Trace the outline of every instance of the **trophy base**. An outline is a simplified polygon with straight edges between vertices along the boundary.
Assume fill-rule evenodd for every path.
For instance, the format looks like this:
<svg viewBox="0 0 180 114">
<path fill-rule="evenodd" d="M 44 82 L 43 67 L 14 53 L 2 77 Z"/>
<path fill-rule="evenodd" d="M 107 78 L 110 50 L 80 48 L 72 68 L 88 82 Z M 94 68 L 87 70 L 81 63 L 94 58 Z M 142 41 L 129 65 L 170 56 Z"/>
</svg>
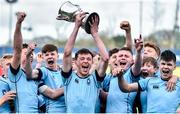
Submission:
<svg viewBox="0 0 180 114">
<path fill-rule="evenodd" d="M 95 12 L 94 12 L 90 14 L 85 18 L 85 21 L 82 26 L 82 28 L 87 32 L 85 33 L 91 34 L 90 28 L 89 21 L 92 22 L 91 18 L 92 20 L 92 17 L 97 16 L 98 18 L 98 20 L 100 20 L 99 15 Z M 99 26 L 99 21 L 98 24 Z"/>
</svg>

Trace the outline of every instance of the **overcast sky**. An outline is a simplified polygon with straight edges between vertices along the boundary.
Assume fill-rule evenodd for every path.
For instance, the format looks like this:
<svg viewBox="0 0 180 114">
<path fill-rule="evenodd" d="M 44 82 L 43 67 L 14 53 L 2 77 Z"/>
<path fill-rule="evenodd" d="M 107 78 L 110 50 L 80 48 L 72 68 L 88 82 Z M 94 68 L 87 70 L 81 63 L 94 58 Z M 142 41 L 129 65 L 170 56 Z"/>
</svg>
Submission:
<svg viewBox="0 0 180 114">
<path fill-rule="evenodd" d="M 73 23 L 62 21 L 57 21 L 56 18 L 60 5 L 66 0 L 17 0 L 19 1 L 12 6 L 13 11 L 12 20 L 12 29 L 13 27 L 12 34 L 14 30 L 14 26 L 16 21 L 15 12 L 20 11 L 24 11 L 28 14 L 23 24 L 23 28 L 32 27 L 32 32 L 23 29 L 23 37 L 26 39 L 31 39 L 35 37 L 48 35 L 57 38 L 56 30 L 55 28 L 59 27 L 59 33 L 64 37 L 68 37 L 72 29 Z M 70 0 L 72 3 L 80 5 L 81 9 L 85 11 L 92 12 L 96 12 L 100 15 L 100 20 L 99 31 L 101 32 L 103 31 L 107 33 L 112 35 L 119 34 L 124 34 L 124 31 L 120 30 L 119 26 L 120 22 L 124 20 L 128 20 L 131 24 L 132 28 L 132 36 L 137 37 L 140 33 L 140 22 L 139 24 L 140 16 L 140 12 L 139 8 L 140 4 L 139 0 Z M 172 29 L 174 24 L 176 0 L 158 0 L 160 4 L 156 12 L 158 16 L 156 28 L 153 27 L 153 23 L 154 7 L 154 0 L 143 0 L 142 21 L 142 35 L 146 36 L 156 29 L 157 30 L 164 29 Z M 10 6 L 5 1 L 7 0 L 0 0 L 0 29 L 1 33 L 0 40 L 0 45 L 4 44 L 8 41 L 9 37 L 9 19 L 10 15 L 9 10 Z M 79 35 L 87 35 L 82 29 Z"/>
</svg>

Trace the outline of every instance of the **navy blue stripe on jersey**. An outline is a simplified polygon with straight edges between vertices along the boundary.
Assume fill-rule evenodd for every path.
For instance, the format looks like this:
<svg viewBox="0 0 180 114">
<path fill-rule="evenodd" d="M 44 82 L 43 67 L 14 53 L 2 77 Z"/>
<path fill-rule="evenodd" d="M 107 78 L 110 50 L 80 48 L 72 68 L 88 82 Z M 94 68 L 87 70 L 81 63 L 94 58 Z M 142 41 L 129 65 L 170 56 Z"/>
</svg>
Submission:
<svg viewBox="0 0 180 114">
<path fill-rule="evenodd" d="M 42 77 L 43 73 L 42 73 L 41 69 L 37 68 L 37 69 L 39 73 L 38 72 L 38 76 L 37 80 L 40 81 Z"/>
<path fill-rule="evenodd" d="M 38 84 L 38 88 L 39 88 L 44 85 L 45 85 L 43 82 Z"/>
<path fill-rule="evenodd" d="M 61 74 L 64 78 L 69 78 L 69 77 L 72 73 L 72 67 L 69 72 L 64 72 L 62 69 Z"/>
<path fill-rule="evenodd" d="M 142 91 L 142 89 L 138 81 L 138 91 Z"/>
<path fill-rule="evenodd" d="M 17 75 L 18 71 L 19 73 L 20 65 L 19 65 L 17 69 L 14 69 L 10 64 L 10 69 L 13 74 L 16 75 Z"/>
<path fill-rule="evenodd" d="M 97 71 L 98 70 L 95 70 L 95 74 L 98 82 L 99 80 L 101 83 L 104 79 L 106 74 L 102 77 L 100 77 Z"/>
</svg>

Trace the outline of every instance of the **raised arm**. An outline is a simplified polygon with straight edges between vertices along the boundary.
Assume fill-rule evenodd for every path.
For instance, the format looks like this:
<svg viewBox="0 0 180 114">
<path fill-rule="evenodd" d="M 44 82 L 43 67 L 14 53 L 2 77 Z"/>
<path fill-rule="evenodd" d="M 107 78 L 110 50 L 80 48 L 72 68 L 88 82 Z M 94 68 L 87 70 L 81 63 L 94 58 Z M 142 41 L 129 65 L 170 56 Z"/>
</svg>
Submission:
<svg viewBox="0 0 180 114">
<path fill-rule="evenodd" d="M 17 19 L 14 35 L 13 46 L 13 59 L 11 65 L 14 69 L 17 69 L 21 63 L 21 52 L 23 39 L 22 38 L 21 29 L 21 25 L 24 20 L 24 19 L 26 16 L 27 15 L 23 12 L 18 12 L 16 13 Z"/>
<path fill-rule="evenodd" d="M 73 31 L 70 36 L 64 48 L 63 62 L 63 66 L 62 70 L 65 72 L 69 72 L 72 67 L 72 58 L 71 54 L 72 56 L 72 51 L 74 47 L 75 41 L 80 27 L 82 23 L 82 20 L 85 18 L 86 14 L 85 12 L 83 12 L 79 13 L 77 16 L 76 14 L 75 25 Z"/>
<path fill-rule="evenodd" d="M 131 83 L 129 84 L 124 80 L 123 75 L 123 73 L 124 75 L 123 70 L 117 68 L 117 69 L 114 75 L 118 76 L 118 81 L 119 89 L 120 87 L 121 91 L 126 92 L 131 92 L 138 91 L 139 87 L 138 88 L 138 83 Z"/>
<path fill-rule="evenodd" d="M 91 34 L 95 42 L 97 47 L 98 47 L 100 54 L 102 58 L 100 61 L 100 64 L 97 70 L 100 77 L 104 76 L 105 73 L 108 65 L 109 56 L 107 50 L 106 52 L 106 48 L 103 42 L 99 36 L 98 33 L 98 25 L 99 21 L 97 16 L 96 16 L 92 18 L 92 22 L 89 22 L 91 29 Z"/>
<path fill-rule="evenodd" d="M 137 39 L 135 39 L 135 46 L 136 50 L 135 61 L 134 65 L 132 67 L 132 72 L 134 76 L 138 76 L 139 75 L 141 71 L 141 67 L 142 61 L 141 51 L 143 47 L 143 42 L 140 34 L 140 37 Z"/>
<path fill-rule="evenodd" d="M 125 30 L 126 34 L 126 39 L 124 47 L 127 47 L 132 50 L 132 42 L 131 31 L 131 27 L 129 22 L 127 21 L 122 21 L 120 24 L 120 28 L 124 30 Z"/>
<path fill-rule="evenodd" d="M 32 79 L 33 78 L 32 73 L 32 60 L 33 52 L 36 46 L 36 44 L 35 43 L 32 43 L 28 44 L 28 47 L 26 57 L 26 63 L 25 67 L 26 75 L 28 79 Z"/>
</svg>

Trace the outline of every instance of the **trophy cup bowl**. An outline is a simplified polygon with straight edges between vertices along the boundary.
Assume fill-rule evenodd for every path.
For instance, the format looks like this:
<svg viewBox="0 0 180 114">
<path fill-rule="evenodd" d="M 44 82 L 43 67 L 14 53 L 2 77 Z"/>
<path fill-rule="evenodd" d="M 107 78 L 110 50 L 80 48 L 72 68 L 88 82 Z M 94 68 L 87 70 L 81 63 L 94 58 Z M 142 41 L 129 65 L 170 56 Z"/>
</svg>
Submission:
<svg viewBox="0 0 180 114">
<path fill-rule="evenodd" d="M 59 10 L 58 15 L 56 19 L 59 20 L 64 20 L 70 22 L 75 22 L 75 17 L 79 12 L 80 14 L 81 9 L 79 5 L 72 4 L 70 1 L 65 1 L 67 2 L 64 2 L 61 6 Z M 98 18 L 98 20 L 100 20 L 99 15 L 95 12 L 91 13 L 87 13 L 85 18 L 82 20 L 82 24 L 81 26 L 86 32 L 86 33 L 90 34 L 91 33 L 90 28 L 89 21 L 91 22 L 92 17 L 97 16 Z"/>
</svg>

